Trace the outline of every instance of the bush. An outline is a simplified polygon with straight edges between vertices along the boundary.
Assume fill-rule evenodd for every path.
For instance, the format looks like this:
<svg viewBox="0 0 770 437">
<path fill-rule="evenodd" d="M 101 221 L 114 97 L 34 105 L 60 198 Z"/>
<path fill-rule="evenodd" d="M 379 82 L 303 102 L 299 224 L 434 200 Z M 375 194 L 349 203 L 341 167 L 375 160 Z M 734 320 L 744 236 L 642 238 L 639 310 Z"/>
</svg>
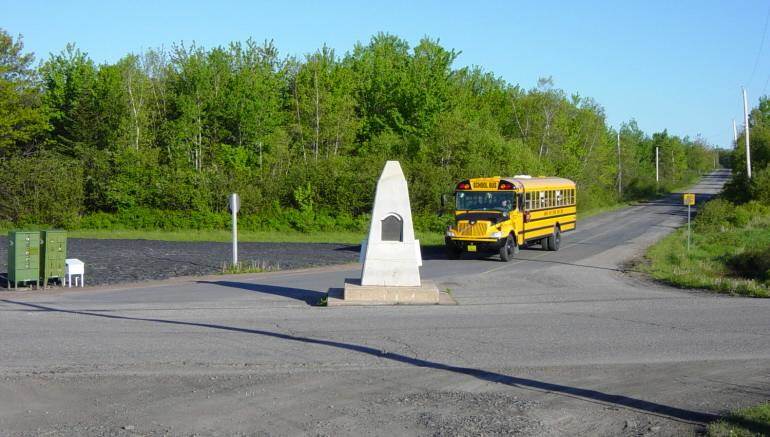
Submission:
<svg viewBox="0 0 770 437">
<path fill-rule="evenodd" d="M 770 206 L 770 166 L 754 173 L 751 182 L 751 194 L 752 198 L 761 203 Z"/>
<path fill-rule="evenodd" d="M 729 227 L 735 220 L 735 204 L 723 199 L 719 198 L 710 201 L 700 206 L 694 224 L 695 229 L 703 231 Z"/>
<path fill-rule="evenodd" d="M 69 228 L 77 225 L 84 200 L 83 181 L 83 171 L 79 162 L 51 153 L 39 153 L 28 157 L 15 157 L 5 160 L 0 160 L 0 221 L 9 221 L 17 225 L 37 223 Z"/>
<path fill-rule="evenodd" d="M 763 281 L 770 281 L 770 247 L 762 249 L 751 250 L 735 255 L 728 260 L 727 264 L 734 274 L 743 278 L 753 279 Z"/>
<path fill-rule="evenodd" d="M 453 223 L 453 216 L 448 214 L 443 215 L 429 214 L 418 214 L 413 216 L 413 219 L 415 230 L 427 232 L 438 232 L 440 233 L 445 231 L 449 225 Z"/>
<path fill-rule="evenodd" d="M 750 224 L 755 221 L 763 219 L 764 216 L 770 215 L 770 207 L 764 205 L 756 201 L 751 201 L 745 204 L 739 205 L 735 208 L 733 222 L 732 223 L 736 226 L 742 227 Z"/>
<path fill-rule="evenodd" d="M 231 213 L 188 211 L 168 211 L 145 208 L 128 208 L 115 213 L 98 212 L 87 215 L 78 223 L 81 229 L 100 229 L 179 230 L 226 230 L 231 228 Z M 368 230 L 369 215 L 354 217 L 344 213 L 335 217 L 327 212 L 315 212 L 311 209 L 299 210 L 291 208 L 282 208 L 275 207 L 266 210 L 260 214 L 238 214 L 239 229 L 249 231 L 267 231 L 290 232 L 297 231 L 307 233 L 323 231 L 334 231 L 363 232 Z"/>
</svg>

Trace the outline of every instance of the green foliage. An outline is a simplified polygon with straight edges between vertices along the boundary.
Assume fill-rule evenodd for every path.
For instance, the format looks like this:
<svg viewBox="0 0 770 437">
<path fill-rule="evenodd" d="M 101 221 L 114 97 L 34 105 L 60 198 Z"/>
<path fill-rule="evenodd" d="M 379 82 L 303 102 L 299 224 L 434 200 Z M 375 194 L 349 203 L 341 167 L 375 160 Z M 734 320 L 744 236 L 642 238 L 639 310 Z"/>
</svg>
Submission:
<svg viewBox="0 0 770 437">
<path fill-rule="evenodd" d="M 770 166 L 768 166 L 758 171 L 753 174 L 749 190 L 751 198 L 765 205 L 770 206 Z"/>
<path fill-rule="evenodd" d="M 736 276 L 753 279 L 765 282 L 770 281 L 770 247 L 764 247 L 740 253 L 734 256 L 727 261 L 727 265 L 732 269 Z"/>
<path fill-rule="evenodd" d="M 1 32 L 0 45 L 6 64 L 0 65 L 0 114 L 16 114 L 0 118 L 0 156 L 21 156 L 39 150 L 52 151 L 75 160 L 82 173 L 72 174 L 83 191 L 77 210 L 86 213 L 81 225 L 98 228 L 221 229 L 227 226 L 227 194 L 238 191 L 242 200 L 242 223 L 250 229 L 287 229 L 306 233 L 363 228 L 372 205 L 375 183 L 386 159 L 399 159 L 407 176 L 415 221 L 421 229 L 443 231 L 447 201 L 458 178 L 522 174 L 565 176 L 578 182 L 580 210 L 609 206 L 620 201 L 647 196 L 685 182 L 711 168 L 713 153 L 706 144 L 661 132 L 648 137 L 633 121 L 620 126 L 621 152 L 617 152 L 615 131 L 607 126 L 603 109 L 592 99 L 559 91 L 551 77 L 540 80 L 537 87 L 526 91 L 478 68 L 452 68 L 459 53 L 425 37 L 414 48 L 397 36 L 379 33 L 341 57 L 325 46 L 301 59 L 281 58 L 274 43 L 249 41 L 209 49 L 199 46 L 173 45 L 169 51 L 155 50 L 127 55 L 113 64 L 98 65 L 72 44 L 45 60 L 36 72 L 29 68 L 33 57 L 22 53 L 22 45 Z M 661 185 L 654 182 L 654 147 L 661 148 Z M 2 123 L 16 120 L 13 130 Z"/>
<path fill-rule="evenodd" d="M 707 430 L 708 437 L 757 437 L 770 435 L 770 403 L 763 403 L 752 407 L 740 409 L 732 412 L 720 420 L 709 424 Z"/>
<path fill-rule="evenodd" d="M 679 230 L 657 243 L 648 250 L 646 257 L 650 263 L 644 267 L 656 278 L 680 287 L 709 289 L 721 292 L 758 297 L 770 297 L 769 265 L 770 255 L 770 208 L 757 202 L 736 205 L 724 199 L 715 199 L 700 207 L 693 228 L 691 252 L 687 253 L 685 230 Z"/>
<path fill-rule="evenodd" d="M 735 205 L 726 200 L 717 198 L 700 206 L 697 213 L 697 217 L 694 222 L 693 226 L 696 231 L 718 230 L 723 229 L 728 226 L 734 217 L 734 213 Z"/>
<path fill-rule="evenodd" d="M 71 227 L 77 224 L 83 203 L 82 169 L 79 162 L 51 153 L 40 153 L 27 157 L 16 157 L 0 160 L 0 213 L 0 221 L 9 221 L 17 225 L 32 224 L 49 224 L 54 226 Z"/>
<path fill-rule="evenodd" d="M 259 261 L 255 260 L 248 262 L 238 262 L 237 264 L 227 263 L 223 264 L 221 273 L 224 274 L 260 273 L 280 270 L 280 266 L 271 264 L 264 260 Z"/>
<path fill-rule="evenodd" d="M 760 99 L 759 105 L 751 111 L 749 120 L 752 174 L 752 179 L 748 178 L 744 143 L 745 139 L 745 133 L 740 134 L 735 148 L 725 160 L 731 162 L 733 173 L 733 179 L 726 187 L 725 196 L 735 202 L 746 202 L 750 200 L 756 200 L 770 206 L 770 98 L 765 96 Z"/>
<path fill-rule="evenodd" d="M 0 158 L 19 154 L 24 155 L 34 152 L 45 139 L 45 135 L 49 132 L 49 126 L 45 109 L 42 105 L 40 89 L 36 86 L 37 74 L 30 68 L 34 57 L 30 54 L 22 54 L 23 44 L 20 36 L 15 40 L 4 30 L 0 28 Z"/>
</svg>

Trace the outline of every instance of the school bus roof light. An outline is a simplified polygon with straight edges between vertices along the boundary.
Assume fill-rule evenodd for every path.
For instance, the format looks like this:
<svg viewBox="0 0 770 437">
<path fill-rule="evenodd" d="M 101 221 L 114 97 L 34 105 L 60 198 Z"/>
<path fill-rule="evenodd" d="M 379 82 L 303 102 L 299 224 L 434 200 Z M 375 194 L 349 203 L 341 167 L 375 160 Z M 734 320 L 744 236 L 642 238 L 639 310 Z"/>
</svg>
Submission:
<svg viewBox="0 0 770 437">
<path fill-rule="evenodd" d="M 498 190 L 513 190 L 514 188 L 512 183 L 505 181 L 500 181 L 498 188 Z"/>
<path fill-rule="evenodd" d="M 459 183 L 456 188 L 458 190 L 469 190 L 471 189 L 471 185 L 469 181 L 466 180 Z"/>
</svg>

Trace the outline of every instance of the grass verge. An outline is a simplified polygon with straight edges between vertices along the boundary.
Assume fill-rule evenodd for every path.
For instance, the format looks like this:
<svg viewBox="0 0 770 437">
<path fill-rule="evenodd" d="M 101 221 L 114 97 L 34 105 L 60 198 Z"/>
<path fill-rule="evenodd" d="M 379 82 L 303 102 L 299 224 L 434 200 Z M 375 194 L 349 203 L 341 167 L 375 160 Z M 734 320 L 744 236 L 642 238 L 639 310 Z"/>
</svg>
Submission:
<svg viewBox="0 0 770 437">
<path fill-rule="evenodd" d="M 231 242 L 231 232 L 227 230 L 176 230 L 172 231 L 150 230 L 75 230 L 67 232 L 69 238 L 151 240 L 193 242 Z M 273 231 L 238 231 L 238 242 L 312 243 L 360 244 L 365 235 L 361 232 L 327 231 L 304 233 L 296 231 L 287 232 Z M 443 237 L 442 233 L 417 231 L 416 233 L 422 244 L 429 245 L 443 244 Z M 0 235 L 6 235 L 8 230 L 1 230 Z"/>
<path fill-rule="evenodd" d="M 580 220 L 584 219 L 601 214 L 618 210 L 632 205 L 632 202 L 622 202 L 606 206 L 602 206 L 583 211 L 578 210 L 577 214 L 577 219 Z"/>
<path fill-rule="evenodd" d="M 643 261 L 639 267 L 656 279 L 681 288 L 706 289 L 724 293 L 754 297 L 770 297 L 770 272 L 764 264 L 770 257 L 770 216 L 758 216 L 740 226 L 723 225 L 714 227 L 693 227 L 691 250 L 687 252 L 687 234 L 686 227 L 677 230 L 649 248 Z"/>
<path fill-rule="evenodd" d="M 765 436 L 770 435 L 770 403 L 764 403 L 759 405 L 734 411 L 721 420 L 709 424 L 707 430 L 708 437 L 744 437 Z"/>
<path fill-rule="evenodd" d="M 236 264 L 228 263 L 224 263 L 222 267 L 222 274 L 235 274 L 254 273 L 258 273 L 281 270 L 278 264 L 273 265 L 265 261 L 255 261 L 243 262 L 241 261 Z"/>
</svg>

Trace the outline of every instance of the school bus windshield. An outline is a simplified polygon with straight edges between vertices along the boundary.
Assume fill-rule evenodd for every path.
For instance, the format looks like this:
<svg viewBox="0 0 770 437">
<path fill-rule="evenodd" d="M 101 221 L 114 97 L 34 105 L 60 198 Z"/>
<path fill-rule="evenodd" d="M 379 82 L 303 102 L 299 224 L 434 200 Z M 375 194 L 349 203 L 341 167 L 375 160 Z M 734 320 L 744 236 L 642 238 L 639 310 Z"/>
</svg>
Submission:
<svg viewBox="0 0 770 437">
<path fill-rule="evenodd" d="M 510 212 L 514 205 L 514 198 L 512 192 L 458 192 L 456 196 L 456 210 L 473 210 L 477 211 L 484 210 L 494 210 L 504 212 Z"/>
</svg>

